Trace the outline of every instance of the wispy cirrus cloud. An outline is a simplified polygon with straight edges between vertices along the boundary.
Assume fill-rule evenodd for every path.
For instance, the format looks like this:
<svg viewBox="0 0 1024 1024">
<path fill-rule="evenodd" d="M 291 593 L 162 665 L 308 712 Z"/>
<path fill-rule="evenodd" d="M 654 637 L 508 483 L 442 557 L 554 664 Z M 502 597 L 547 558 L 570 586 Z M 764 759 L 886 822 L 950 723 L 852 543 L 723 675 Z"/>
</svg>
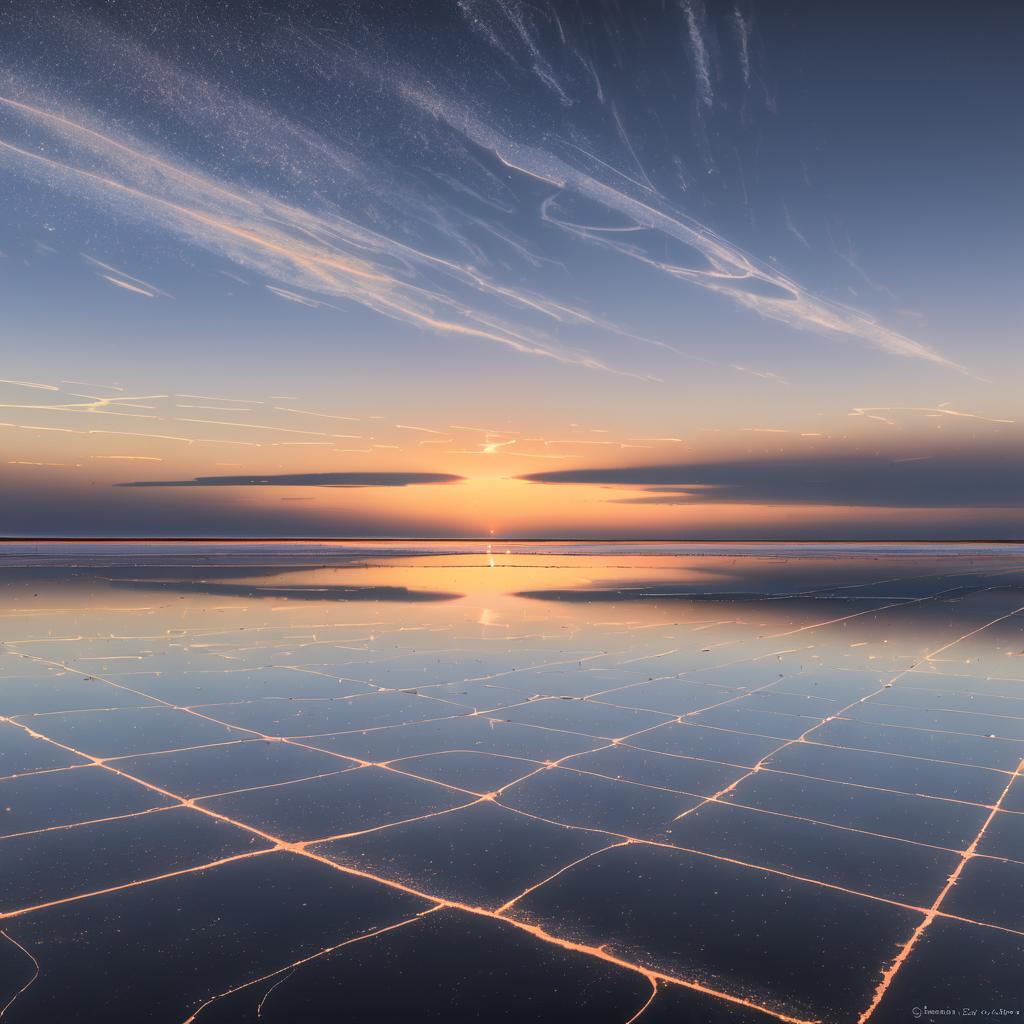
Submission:
<svg viewBox="0 0 1024 1024">
<path fill-rule="evenodd" d="M 692 61 L 700 99 L 704 106 L 711 107 L 714 98 L 711 77 L 710 58 L 705 40 L 704 11 L 702 0 L 683 0 L 681 7 L 685 18 Z M 749 74 L 749 65 L 744 65 L 747 74 Z"/>
<path fill-rule="evenodd" d="M 921 359 L 960 371 L 964 370 L 927 344 L 887 327 L 866 311 L 817 296 L 784 273 L 762 262 L 697 220 L 674 208 L 659 194 L 634 194 L 622 183 L 597 174 L 594 164 L 572 162 L 557 153 L 504 135 L 467 106 L 414 86 L 405 86 L 405 95 L 414 103 L 495 156 L 509 170 L 548 184 L 555 192 L 544 202 L 542 213 L 547 222 L 571 234 L 667 276 L 722 295 L 761 316 L 828 337 L 860 341 L 893 355 Z M 644 231 L 689 248 L 694 264 L 670 261 L 657 254 L 665 246 L 642 242 Z M 594 213 L 618 215 L 615 223 L 586 222 L 573 213 L 574 208 Z"/>
<path fill-rule="evenodd" d="M 321 308 L 326 297 L 353 301 L 383 315 L 435 333 L 495 343 L 522 353 L 595 369 L 621 373 L 590 353 L 557 342 L 540 327 L 509 319 L 524 310 L 551 323 L 598 324 L 590 315 L 516 288 L 497 283 L 469 264 L 425 251 L 356 222 L 330 208 L 314 209 L 280 200 L 268 192 L 219 178 L 110 127 L 94 125 L 85 113 L 60 112 L 10 95 L 0 95 L 0 163 L 73 195 L 163 229 L 185 241 L 275 282 L 272 288 L 281 298 Z M 109 282 L 144 293 L 143 286 L 109 276 Z"/>
</svg>

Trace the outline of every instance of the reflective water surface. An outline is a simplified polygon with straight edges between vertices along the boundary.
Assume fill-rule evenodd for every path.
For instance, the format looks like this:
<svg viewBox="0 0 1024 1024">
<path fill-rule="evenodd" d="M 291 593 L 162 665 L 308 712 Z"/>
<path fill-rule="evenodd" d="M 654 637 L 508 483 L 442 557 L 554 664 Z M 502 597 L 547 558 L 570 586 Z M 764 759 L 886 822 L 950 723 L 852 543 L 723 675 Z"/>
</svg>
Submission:
<svg viewBox="0 0 1024 1024">
<path fill-rule="evenodd" d="M 0 546 L 0 1012 L 5 1021 L 556 1021 L 633 1022 L 909 1021 L 938 1009 L 1019 1016 L 1024 997 L 1024 549 L 1011 546 L 443 544 L 11 544 Z"/>
</svg>

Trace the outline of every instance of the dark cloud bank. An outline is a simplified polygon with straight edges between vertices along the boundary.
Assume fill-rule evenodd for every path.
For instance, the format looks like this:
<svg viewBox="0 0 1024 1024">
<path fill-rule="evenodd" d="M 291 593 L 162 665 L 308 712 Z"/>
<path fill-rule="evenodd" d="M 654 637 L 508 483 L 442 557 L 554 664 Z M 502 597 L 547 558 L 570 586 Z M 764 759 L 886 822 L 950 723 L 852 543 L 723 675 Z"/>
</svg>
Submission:
<svg viewBox="0 0 1024 1024">
<path fill-rule="evenodd" d="M 212 476 L 197 477 L 190 480 L 164 480 L 127 482 L 114 485 L 121 487 L 197 487 L 252 486 L 335 487 L 340 488 L 365 487 L 402 487 L 420 484 L 441 484 L 458 482 L 464 478 L 454 474 L 413 472 L 336 472 L 271 475 Z"/>
<path fill-rule="evenodd" d="M 632 467 L 561 470 L 528 474 L 521 479 L 542 484 L 589 484 L 645 490 L 646 496 L 621 499 L 625 503 L 687 505 L 702 503 L 732 503 L 765 505 L 856 506 L 883 508 L 1018 508 L 1024 506 L 1024 452 L 998 452 L 936 455 L 902 459 L 885 456 L 834 456 L 811 458 L 783 458 Z"/>
</svg>

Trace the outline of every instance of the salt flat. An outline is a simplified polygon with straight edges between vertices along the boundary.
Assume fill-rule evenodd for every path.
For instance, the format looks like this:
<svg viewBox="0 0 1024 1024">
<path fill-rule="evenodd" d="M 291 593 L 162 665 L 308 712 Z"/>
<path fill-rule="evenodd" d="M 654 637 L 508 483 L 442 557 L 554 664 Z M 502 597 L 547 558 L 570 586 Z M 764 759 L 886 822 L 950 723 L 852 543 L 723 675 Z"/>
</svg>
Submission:
<svg viewBox="0 0 1024 1024">
<path fill-rule="evenodd" d="M 6 1020 L 292 1021 L 432 1019 L 633 1021 L 906 1021 L 915 1006 L 1016 1007 L 1024 942 L 1024 551 L 1014 546 L 445 544 L 5 545 L 0 550 L 0 928 L 0 1001 Z"/>
</svg>

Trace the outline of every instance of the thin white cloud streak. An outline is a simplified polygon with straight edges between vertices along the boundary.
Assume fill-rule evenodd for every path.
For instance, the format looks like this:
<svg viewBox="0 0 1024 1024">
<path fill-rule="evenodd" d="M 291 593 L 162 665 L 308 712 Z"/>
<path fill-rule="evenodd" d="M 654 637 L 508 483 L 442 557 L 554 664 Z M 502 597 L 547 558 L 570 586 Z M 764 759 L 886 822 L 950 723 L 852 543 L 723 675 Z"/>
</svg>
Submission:
<svg viewBox="0 0 1024 1024">
<path fill-rule="evenodd" d="M 471 28 L 506 59 L 518 67 L 530 69 L 548 90 L 554 94 L 562 105 L 568 107 L 573 102 L 555 73 L 554 69 L 540 48 L 529 20 L 542 12 L 539 8 L 526 6 L 511 0 L 494 3 L 481 2 L 477 0 L 458 0 L 459 10 Z"/>
<path fill-rule="evenodd" d="M 733 21 L 737 36 L 740 65 L 745 85 L 749 86 L 751 77 L 750 41 L 751 33 L 751 26 L 738 8 L 733 11 Z"/>
<path fill-rule="evenodd" d="M 313 309 L 326 309 L 337 310 L 338 307 L 326 302 L 296 293 L 287 289 L 267 284 L 266 286 L 268 290 L 277 296 L 287 301 Z"/>
<path fill-rule="evenodd" d="M 60 390 L 57 386 L 41 383 L 7 379 L 0 379 L 0 385 L 8 385 L 56 392 Z"/>
<path fill-rule="evenodd" d="M 681 6 L 686 22 L 695 77 L 701 102 L 706 107 L 711 107 L 713 103 L 713 92 L 711 80 L 709 57 L 703 34 L 703 5 L 696 9 L 694 0 L 684 0 Z"/>
<path fill-rule="evenodd" d="M 109 264 L 83 253 L 83 259 L 101 271 L 99 276 L 113 285 L 149 298 L 164 297 L 172 297 L 161 289 L 147 281 L 127 273 Z"/>
<path fill-rule="evenodd" d="M 792 235 L 806 248 L 810 249 L 811 246 L 804 234 L 798 229 L 793 221 L 788 207 L 784 203 L 783 207 L 785 226 L 787 231 Z"/>
<path fill-rule="evenodd" d="M 102 274 L 101 278 L 111 284 L 119 288 L 151 299 L 156 297 L 156 293 L 126 281 L 121 280 L 110 275 Z"/>
<path fill-rule="evenodd" d="M 854 407 L 849 416 L 862 417 L 880 420 L 891 425 L 895 425 L 893 420 L 878 414 L 885 413 L 919 413 L 932 418 L 945 416 L 947 417 L 971 419 L 989 423 L 1013 425 L 1016 421 L 1011 419 L 991 417 L 979 414 L 952 409 L 943 404 L 936 407 L 886 406 L 874 407 Z"/>
</svg>

